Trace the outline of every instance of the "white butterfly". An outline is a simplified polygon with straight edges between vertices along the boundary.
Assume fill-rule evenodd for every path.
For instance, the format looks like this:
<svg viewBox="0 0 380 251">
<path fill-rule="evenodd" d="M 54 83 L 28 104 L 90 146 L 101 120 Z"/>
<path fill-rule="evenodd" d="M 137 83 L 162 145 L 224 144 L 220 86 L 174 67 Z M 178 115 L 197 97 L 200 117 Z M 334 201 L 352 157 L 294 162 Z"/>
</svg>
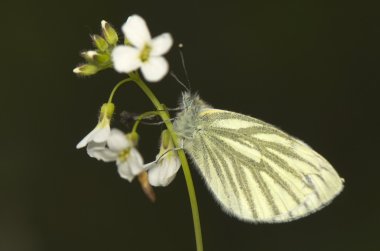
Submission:
<svg viewBox="0 0 380 251">
<path fill-rule="evenodd" d="M 294 220 L 308 215 L 320 209 L 326 205 L 343 190 L 343 181 L 328 161 L 303 142 L 289 135 L 275 127 L 260 120 L 241 114 L 213 108 L 200 99 L 198 95 L 192 95 L 186 91 L 182 97 L 181 112 L 177 114 L 174 124 L 175 129 L 183 143 L 183 148 L 192 159 L 206 183 L 209 189 L 223 209 L 228 213 L 242 220 L 252 222 L 284 222 Z"/>
</svg>

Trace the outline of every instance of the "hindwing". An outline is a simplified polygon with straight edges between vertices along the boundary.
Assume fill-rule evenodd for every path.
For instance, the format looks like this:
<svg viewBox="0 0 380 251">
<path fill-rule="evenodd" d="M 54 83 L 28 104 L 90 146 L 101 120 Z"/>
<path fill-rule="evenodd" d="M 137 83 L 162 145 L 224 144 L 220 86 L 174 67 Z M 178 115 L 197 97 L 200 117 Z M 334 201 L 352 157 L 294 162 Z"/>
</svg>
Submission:
<svg viewBox="0 0 380 251">
<path fill-rule="evenodd" d="M 290 221 L 307 215 L 321 208 L 330 202 L 343 188 L 343 181 L 328 161 L 303 142 L 291 136 L 271 125 L 255 118 L 232 112 L 215 109 L 206 109 L 199 113 L 197 124 L 191 138 L 184 140 L 184 148 L 191 157 L 205 181 L 209 189 L 224 210 L 234 216 L 242 220 L 254 222 L 279 222 Z"/>
</svg>

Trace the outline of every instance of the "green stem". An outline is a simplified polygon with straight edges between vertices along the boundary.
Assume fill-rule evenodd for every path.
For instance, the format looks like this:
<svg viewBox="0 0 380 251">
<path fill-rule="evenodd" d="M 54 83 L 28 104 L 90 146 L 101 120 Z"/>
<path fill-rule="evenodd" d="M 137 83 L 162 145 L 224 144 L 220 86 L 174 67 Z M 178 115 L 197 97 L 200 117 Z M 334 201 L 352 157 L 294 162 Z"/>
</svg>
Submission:
<svg viewBox="0 0 380 251">
<path fill-rule="evenodd" d="M 149 112 L 145 112 L 139 115 L 135 122 L 131 133 L 135 133 L 137 130 L 137 128 L 143 118 L 147 117 L 160 115 L 160 112 L 158 111 L 147 111 Z"/>
<path fill-rule="evenodd" d="M 192 179 L 190 170 L 186 156 L 182 148 L 177 151 L 180 159 L 186 182 L 192 211 L 195 235 L 197 251 L 203 251 L 202 235 L 201 230 L 200 220 L 197 202 L 194 186 Z M 173 125 L 171 122 L 169 114 L 165 112 L 165 108 L 159 101 L 150 89 L 140 77 L 137 73 L 131 73 L 130 76 L 131 78 L 141 89 L 151 101 L 158 111 L 162 111 L 159 113 L 169 132 L 172 138 L 175 147 L 179 149 L 179 142 L 178 137 L 174 130 Z"/>
<path fill-rule="evenodd" d="M 112 102 L 114 95 L 119 87 L 123 84 L 129 82 L 133 80 L 130 78 L 126 78 L 128 79 L 125 79 L 117 83 L 113 89 L 109 97 L 108 103 L 112 103 Z"/>
</svg>

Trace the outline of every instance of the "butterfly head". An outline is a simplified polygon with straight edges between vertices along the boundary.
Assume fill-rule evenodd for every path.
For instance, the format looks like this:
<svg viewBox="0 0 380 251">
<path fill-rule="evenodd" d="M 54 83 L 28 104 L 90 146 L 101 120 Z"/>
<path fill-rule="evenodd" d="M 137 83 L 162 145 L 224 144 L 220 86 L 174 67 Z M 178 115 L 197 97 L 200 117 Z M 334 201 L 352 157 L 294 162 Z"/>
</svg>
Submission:
<svg viewBox="0 0 380 251">
<path fill-rule="evenodd" d="M 193 110 L 194 112 L 198 112 L 202 109 L 208 107 L 209 107 L 204 101 L 200 99 L 199 95 L 196 93 L 187 92 L 183 92 L 179 101 L 179 105 L 182 111 L 183 110 Z"/>
<path fill-rule="evenodd" d="M 174 128 L 181 137 L 188 138 L 192 137 L 192 135 L 198 124 L 199 114 L 203 109 L 210 108 L 210 106 L 206 104 L 203 100 L 202 101 L 197 93 L 193 94 L 189 92 L 183 92 L 181 97 L 179 101 L 179 106 L 181 111 L 177 114 L 174 123 Z"/>
</svg>

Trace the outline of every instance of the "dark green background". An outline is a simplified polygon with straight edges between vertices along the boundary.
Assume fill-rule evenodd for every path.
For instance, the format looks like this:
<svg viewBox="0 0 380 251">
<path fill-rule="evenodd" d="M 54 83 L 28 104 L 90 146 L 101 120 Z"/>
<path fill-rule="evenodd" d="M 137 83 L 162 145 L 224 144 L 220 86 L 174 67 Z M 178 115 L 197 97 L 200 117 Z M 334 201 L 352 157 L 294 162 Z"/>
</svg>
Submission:
<svg viewBox="0 0 380 251">
<path fill-rule="evenodd" d="M 130 184 L 118 176 L 115 166 L 90 159 L 83 150 L 77 151 L 74 146 L 95 125 L 98 109 L 107 98 L 114 84 L 123 77 L 111 70 L 89 78 L 77 78 L 71 71 L 80 62 L 79 51 L 91 48 L 89 34 L 99 32 L 101 19 L 107 19 L 118 29 L 130 14 L 138 13 L 146 19 L 153 35 L 168 31 L 172 33 L 176 43 L 182 42 L 193 89 L 198 90 L 203 98 L 216 107 L 251 115 L 276 125 L 311 145 L 331 162 L 346 181 L 346 189 L 327 208 L 306 218 L 286 224 L 257 225 L 240 222 L 224 214 L 213 200 L 197 173 L 193 172 L 201 215 L 205 250 L 310 250 L 380 250 L 379 239 L 379 127 L 378 123 L 379 111 L 379 32 L 378 7 L 363 1 L 352 2 L 342 1 L 177 1 L 156 0 L 146 1 L 3 1 L 1 5 L 1 100 L 0 217 L 0 251 L 194 250 L 193 228 L 188 198 L 182 171 L 168 188 L 156 189 L 158 201 L 153 205 L 144 197 L 137 182 Z M 124 110 L 142 112 L 151 109 L 149 102 L 136 87 L 121 88 L 116 98 L 118 113 Z M 171 107 L 175 107 L 182 88 L 168 76 L 162 83 L 151 85 L 161 100 Z M 143 126 L 140 149 L 147 161 L 152 160 L 157 151 L 159 127 Z M 168 56 L 173 70 L 182 76 L 177 50 L 173 48 Z"/>
</svg>

